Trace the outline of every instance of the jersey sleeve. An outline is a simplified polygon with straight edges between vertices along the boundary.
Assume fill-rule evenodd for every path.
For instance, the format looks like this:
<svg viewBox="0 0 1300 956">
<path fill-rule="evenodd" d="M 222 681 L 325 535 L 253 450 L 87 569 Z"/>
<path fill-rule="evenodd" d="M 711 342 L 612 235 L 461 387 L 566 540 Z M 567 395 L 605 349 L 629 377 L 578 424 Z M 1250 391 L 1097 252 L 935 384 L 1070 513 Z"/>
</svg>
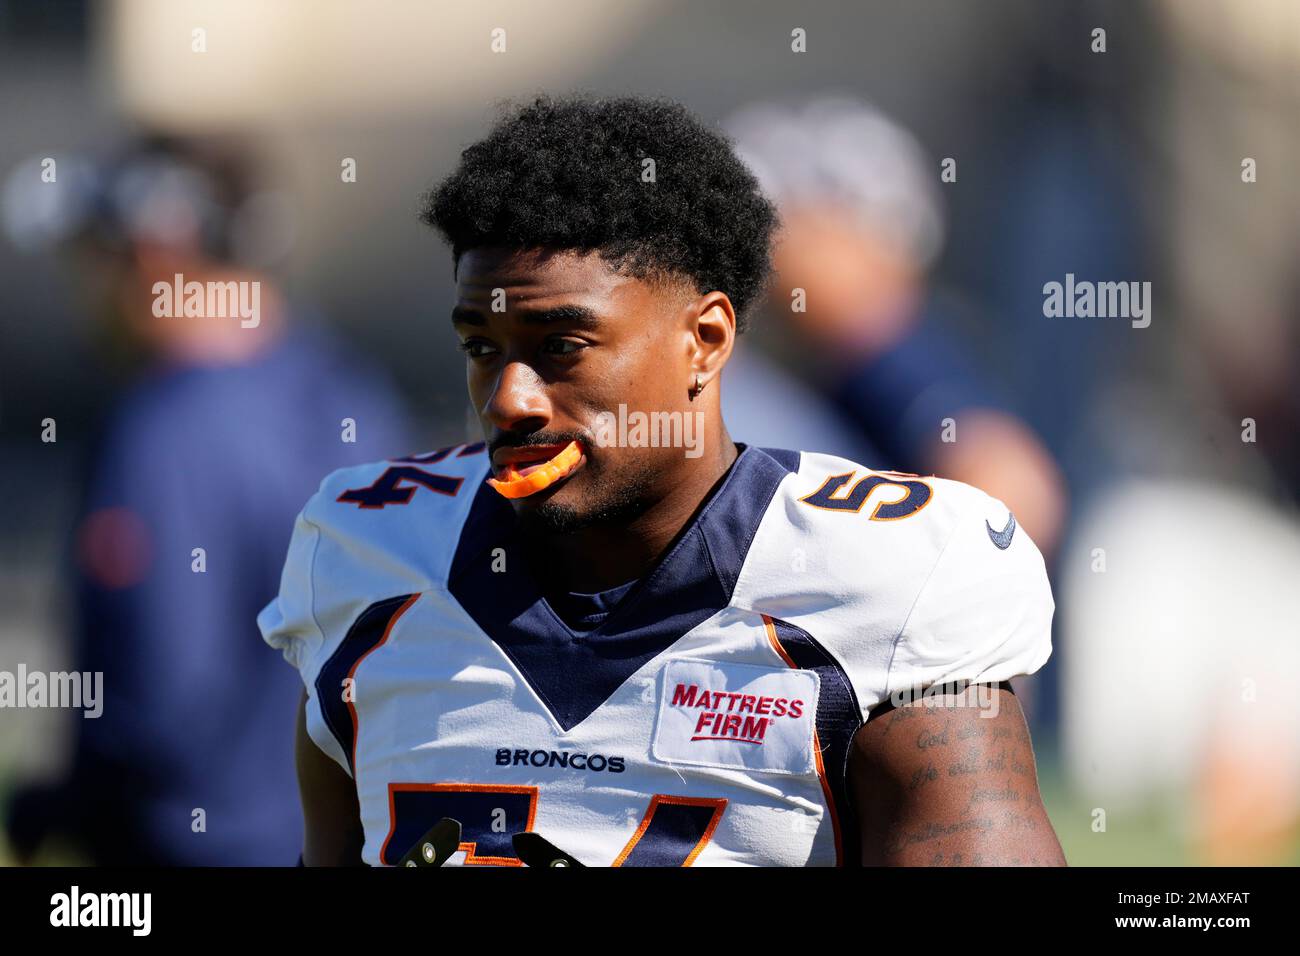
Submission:
<svg viewBox="0 0 1300 956">
<path fill-rule="evenodd" d="M 315 616 L 314 599 L 315 558 L 321 535 L 320 529 L 306 517 L 311 501 L 296 518 L 288 551 L 282 573 L 279 592 L 259 613 L 257 622 L 265 642 L 282 653 L 286 661 L 301 673 L 306 665 L 316 657 L 325 640 Z M 310 683 L 309 676 L 303 672 L 304 681 Z"/>
<path fill-rule="evenodd" d="M 331 667 L 347 660 L 354 667 L 367 652 L 348 658 L 361 644 L 348 645 L 349 635 L 366 638 L 368 615 L 445 585 L 462 525 L 488 466 L 481 445 L 453 446 L 420 456 L 386 460 L 340 469 L 328 474 L 296 519 L 282 573 L 279 592 L 256 618 L 264 640 L 298 670 L 307 692 L 306 730 L 319 747 L 351 774 L 347 729 L 351 719 Z M 441 492 L 430 490 L 426 483 L 435 483 Z"/>
<path fill-rule="evenodd" d="M 1003 503 L 979 492 L 958 517 L 952 532 L 920 590 L 901 631 L 889 666 L 888 691 L 891 695 L 949 682 L 996 682 L 1036 672 L 1051 654 L 1051 623 L 1054 606 L 1043 558 L 1026 532 L 1014 525 L 1014 519 Z"/>
<path fill-rule="evenodd" d="M 487 465 L 483 453 L 452 455 L 459 445 L 413 459 L 392 459 L 339 469 L 327 475 L 296 519 L 282 573 L 279 593 L 257 616 L 263 639 L 299 671 L 309 691 L 321 668 L 369 606 L 392 598 L 421 592 L 445 580 L 458 533 Z M 455 492 L 433 493 L 419 483 L 421 479 L 455 482 Z M 390 496 L 378 504 L 357 498 L 372 493 Z"/>
</svg>

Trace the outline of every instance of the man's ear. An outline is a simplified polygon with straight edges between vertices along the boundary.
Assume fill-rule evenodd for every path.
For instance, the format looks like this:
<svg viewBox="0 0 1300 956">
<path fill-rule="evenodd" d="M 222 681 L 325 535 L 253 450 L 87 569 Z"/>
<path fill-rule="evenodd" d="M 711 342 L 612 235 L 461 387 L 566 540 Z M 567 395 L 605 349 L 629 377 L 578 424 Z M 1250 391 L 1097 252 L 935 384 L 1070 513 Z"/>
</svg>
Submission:
<svg viewBox="0 0 1300 956">
<path fill-rule="evenodd" d="M 713 291 L 694 300 L 690 305 L 689 326 L 692 332 L 692 347 L 691 364 L 692 374 L 697 374 L 703 387 L 717 378 L 732 352 L 736 334 L 736 318 L 733 306 L 725 292 Z"/>
</svg>

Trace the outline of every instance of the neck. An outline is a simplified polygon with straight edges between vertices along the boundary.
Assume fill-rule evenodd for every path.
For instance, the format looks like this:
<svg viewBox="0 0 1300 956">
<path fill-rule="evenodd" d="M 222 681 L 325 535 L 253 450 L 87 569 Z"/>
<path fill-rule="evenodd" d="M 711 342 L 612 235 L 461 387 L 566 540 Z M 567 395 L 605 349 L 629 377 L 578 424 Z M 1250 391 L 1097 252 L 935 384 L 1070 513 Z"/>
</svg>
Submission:
<svg viewBox="0 0 1300 956">
<path fill-rule="evenodd" d="M 536 572 L 551 588 L 592 592 L 601 591 L 640 577 L 649 571 L 674 541 L 737 458 L 739 450 L 722 427 L 718 441 L 706 442 L 705 447 L 717 449 L 713 455 L 705 454 L 684 471 L 683 479 L 642 513 L 626 524 L 586 528 L 569 534 L 552 536 L 541 542 L 537 552 L 545 558 L 529 562 Z"/>
</svg>

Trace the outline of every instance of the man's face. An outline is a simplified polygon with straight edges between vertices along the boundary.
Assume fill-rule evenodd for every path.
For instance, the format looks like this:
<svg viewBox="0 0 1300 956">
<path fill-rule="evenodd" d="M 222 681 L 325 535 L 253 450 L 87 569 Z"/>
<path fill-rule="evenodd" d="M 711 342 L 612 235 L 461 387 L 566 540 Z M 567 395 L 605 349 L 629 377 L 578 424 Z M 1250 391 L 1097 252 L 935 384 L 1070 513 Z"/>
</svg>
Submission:
<svg viewBox="0 0 1300 956">
<path fill-rule="evenodd" d="M 465 252 L 460 261 L 453 323 L 466 353 L 469 396 L 483 426 L 494 475 L 501 478 L 508 463 L 520 470 L 554 456 L 572 439 L 581 442 L 585 459 L 578 469 L 545 490 L 511 501 L 523 522 L 539 530 L 562 532 L 601 523 L 626 522 L 662 496 L 689 463 L 680 448 L 598 446 L 598 415 L 618 415 L 621 402 L 628 412 L 688 412 L 694 339 L 689 320 L 690 290 L 622 276 L 595 253 L 483 250 Z"/>
</svg>

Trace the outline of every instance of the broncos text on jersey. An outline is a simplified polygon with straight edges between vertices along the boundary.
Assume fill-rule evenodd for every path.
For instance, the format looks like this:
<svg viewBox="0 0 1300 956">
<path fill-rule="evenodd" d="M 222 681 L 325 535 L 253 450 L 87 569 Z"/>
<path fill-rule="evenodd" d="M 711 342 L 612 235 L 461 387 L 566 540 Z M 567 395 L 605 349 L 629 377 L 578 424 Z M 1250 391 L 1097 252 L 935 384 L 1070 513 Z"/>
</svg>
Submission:
<svg viewBox="0 0 1300 956">
<path fill-rule="evenodd" d="M 574 632 L 552 610 L 522 563 L 511 505 L 485 484 L 490 465 L 481 443 L 341 470 L 327 477 L 296 521 L 279 595 L 258 616 L 264 639 L 300 671 L 308 692 L 307 728 L 312 738 L 355 782 L 365 836 L 363 859 L 373 865 L 394 864 L 442 817 L 460 820 L 463 835 L 453 865 L 518 865 L 512 834 L 532 830 L 586 866 L 854 865 L 859 843 L 846 778 L 850 742 L 871 709 L 894 694 L 938 683 L 1003 680 L 1037 671 L 1049 657 L 1053 604 L 1041 555 L 1002 504 L 974 488 L 949 480 L 881 472 L 825 454 L 747 447 L 674 545 L 593 631 Z"/>
</svg>

